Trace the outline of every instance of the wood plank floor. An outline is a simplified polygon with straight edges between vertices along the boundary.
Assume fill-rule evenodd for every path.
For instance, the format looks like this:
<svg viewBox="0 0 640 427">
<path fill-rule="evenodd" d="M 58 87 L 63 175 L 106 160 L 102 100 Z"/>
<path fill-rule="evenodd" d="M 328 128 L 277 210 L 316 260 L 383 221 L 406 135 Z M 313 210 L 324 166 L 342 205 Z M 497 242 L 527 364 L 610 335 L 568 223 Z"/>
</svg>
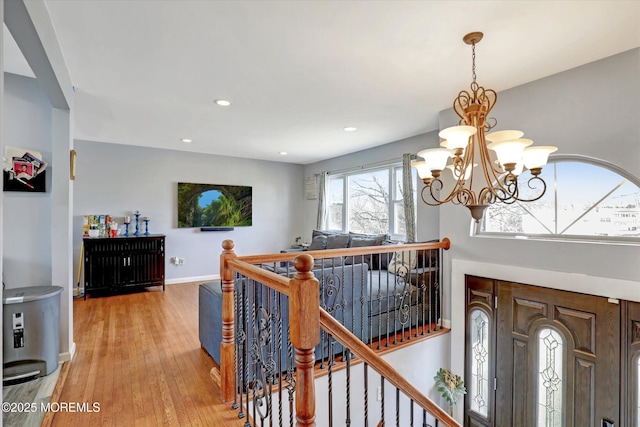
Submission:
<svg viewBox="0 0 640 427">
<path fill-rule="evenodd" d="M 50 425 L 67 427 L 84 426 L 242 426 L 244 420 L 238 420 L 236 411 L 221 403 L 219 389 L 209 374 L 215 363 L 200 347 L 198 335 L 198 283 L 168 285 L 164 293 L 159 287 L 136 293 L 74 300 L 74 337 L 77 347 L 76 354 L 69 368 L 58 402 L 88 403 L 90 408 L 95 403 L 99 404 L 99 413 L 56 412 L 50 420 Z"/>
</svg>

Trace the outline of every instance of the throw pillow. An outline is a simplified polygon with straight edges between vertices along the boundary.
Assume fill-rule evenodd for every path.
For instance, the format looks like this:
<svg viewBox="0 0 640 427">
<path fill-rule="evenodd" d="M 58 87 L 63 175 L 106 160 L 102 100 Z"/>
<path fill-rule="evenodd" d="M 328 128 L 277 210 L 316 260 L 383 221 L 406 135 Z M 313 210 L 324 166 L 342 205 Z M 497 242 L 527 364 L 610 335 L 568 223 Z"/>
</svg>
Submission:
<svg viewBox="0 0 640 427">
<path fill-rule="evenodd" d="M 354 248 L 361 247 L 376 246 L 376 236 L 368 237 L 363 237 L 351 234 L 350 238 L 349 247 Z M 363 263 L 370 264 L 371 254 L 365 254 L 363 255 L 350 256 L 345 260 L 345 264 L 356 264 Z"/>
<path fill-rule="evenodd" d="M 308 248 L 309 251 L 318 250 L 322 250 L 326 249 L 327 243 L 327 237 L 323 235 L 318 235 L 314 237 L 313 237 L 312 241 L 309 247 Z"/>
<path fill-rule="evenodd" d="M 389 264 L 387 269 L 390 273 L 398 275 L 402 277 L 406 276 L 409 272 L 411 270 L 415 269 L 417 265 L 417 255 L 415 250 L 406 250 L 404 251 L 399 251 L 395 252 Z"/>
<path fill-rule="evenodd" d="M 350 236 L 347 234 L 333 234 L 327 236 L 327 242 L 326 249 L 334 249 L 347 248 L 349 243 Z"/>
</svg>

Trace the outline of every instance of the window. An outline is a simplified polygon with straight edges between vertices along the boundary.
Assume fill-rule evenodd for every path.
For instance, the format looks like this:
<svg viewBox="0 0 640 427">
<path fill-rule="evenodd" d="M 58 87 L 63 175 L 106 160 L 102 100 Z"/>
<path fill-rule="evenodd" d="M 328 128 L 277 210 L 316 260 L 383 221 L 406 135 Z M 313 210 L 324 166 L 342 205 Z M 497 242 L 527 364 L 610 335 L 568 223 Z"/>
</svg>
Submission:
<svg viewBox="0 0 640 427">
<path fill-rule="evenodd" d="M 477 235 L 499 235 L 504 236 L 580 240 L 602 240 L 635 243 L 640 242 L 640 180 L 615 166 L 605 162 L 578 156 L 559 156 L 551 160 L 541 174 L 547 185 L 547 189 L 543 197 L 535 202 L 517 203 L 508 205 L 499 202 L 488 207 L 483 220 L 476 230 Z M 527 170 L 518 179 L 523 198 L 535 194 L 535 190 L 529 189 L 527 182 L 531 176 Z"/>
<path fill-rule="evenodd" d="M 545 328 L 540 330 L 538 337 L 538 405 L 537 427 L 563 427 L 564 393 L 563 365 L 564 363 L 564 342 L 562 336 L 556 331 L 550 328 Z"/>
<path fill-rule="evenodd" d="M 371 234 L 388 234 L 397 238 L 402 238 L 406 235 L 403 202 L 402 165 L 397 164 L 388 166 L 331 175 L 328 178 L 326 201 L 328 201 L 327 218 L 328 229 L 338 231 Z"/>
</svg>

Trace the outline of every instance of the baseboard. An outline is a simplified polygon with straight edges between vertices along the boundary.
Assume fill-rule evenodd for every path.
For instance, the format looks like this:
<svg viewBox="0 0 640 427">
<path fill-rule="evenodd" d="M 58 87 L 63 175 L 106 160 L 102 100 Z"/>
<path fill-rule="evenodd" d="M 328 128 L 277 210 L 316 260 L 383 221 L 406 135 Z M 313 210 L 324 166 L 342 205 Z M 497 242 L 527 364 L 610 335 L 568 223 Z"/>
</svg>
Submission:
<svg viewBox="0 0 640 427">
<path fill-rule="evenodd" d="M 175 279 L 171 279 L 165 280 L 165 284 L 168 285 L 178 284 L 192 282 L 203 281 L 207 281 L 220 280 L 220 275 L 209 275 L 205 276 L 199 276 L 179 278 Z"/>
<path fill-rule="evenodd" d="M 68 352 L 65 352 L 59 353 L 59 363 L 62 363 L 67 362 L 72 360 L 76 350 L 76 346 L 75 342 L 72 342 L 70 348 Z"/>
</svg>

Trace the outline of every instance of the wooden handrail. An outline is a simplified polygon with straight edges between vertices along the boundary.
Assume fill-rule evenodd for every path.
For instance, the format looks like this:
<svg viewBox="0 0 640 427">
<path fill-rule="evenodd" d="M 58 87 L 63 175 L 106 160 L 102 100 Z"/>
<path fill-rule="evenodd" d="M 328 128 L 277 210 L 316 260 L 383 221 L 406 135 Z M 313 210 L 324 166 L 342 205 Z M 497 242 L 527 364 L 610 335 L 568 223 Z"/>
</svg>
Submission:
<svg viewBox="0 0 640 427">
<path fill-rule="evenodd" d="M 239 259 L 232 259 L 227 262 L 227 267 L 264 285 L 268 286 L 268 287 L 288 296 L 290 295 L 290 279 L 279 274 L 266 270 L 254 265 L 245 262 Z"/>
<path fill-rule="evenodd" d="M 387 362 L 361 341 L 352 333 L 329 314 L 324 309 L 320 308 L 320 326 L 329 333 L 339 342 L 364 362 L 370 366 L 384 378 L 404 393 L 421 407 L 433 415 L 446 427 L 460 427 L 460 424 L 441 408 L 424 395 L 400 374 Z"/>
<path fill-rule="evenodd" d="M 448 250 L 450 247 L 450 240 L 445 237 L 442 241 L 429 243 L 417 243 L 394 245 L 381 245 L 375 246 L 319 250 L 311 251 L 270 254 L 240 256 L 236 257 L 239 261 L 243 261 L 249 264 L 264 264 L 274 262 L 279 262 L 290 261 L 294 259 L 302 253 L 309 254 L 316 260 L 327 258 L 333 258 L 343 256 L 354 256 L 385 253 L 409 250 L 418 250 L 441 249 Z"/>
</svg>

